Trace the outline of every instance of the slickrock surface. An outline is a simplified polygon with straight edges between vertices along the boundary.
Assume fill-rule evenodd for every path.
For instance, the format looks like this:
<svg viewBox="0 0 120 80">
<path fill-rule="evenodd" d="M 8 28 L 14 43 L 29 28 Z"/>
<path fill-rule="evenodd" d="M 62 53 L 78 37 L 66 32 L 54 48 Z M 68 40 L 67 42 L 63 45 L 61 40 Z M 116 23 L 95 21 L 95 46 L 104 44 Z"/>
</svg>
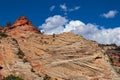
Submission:
<svg viewBox="0 0 120 80">
<path fill-rule="evenodd" d="M 104 55 L 102 49 L 98 47 L 98 44 L 94 42 L 86 40 L 83 38 L 77 35 L 75 35 L 71 33 L 62 33 L 64 34 L 56 35 L 56 37 L 54 39 L 53 36 L 44 35 L 34 34 L 28 35 L 30 36 L 25 39 L 27 40 L 21 41 L 19 39 L 19 43 L 20 45 L 22 50 L 25 51 L 27 57 L 36 72 L 41 72 L 39 73 L 47 74 L 53 78 L 57 78 L 61 80 L 119 80 L 119 78 L 112 67 L 109 62 L 109 60 L 107 57 L 107 55 Z"/>
<path fill-rule="evenodd" d="M 105 50 L 100 47 L 99 47 L 98 43 L 84 39 L 83 37 L 72 33 L 65 33 L 57 35 L 46 35 L 42 34 L 37 30 L 32 30 L 35 28 L 31 28 L 31 26 L 33 27 L 31 23 L 26 21 L 28 21 L 24 16 L 16 21 L 12 27 L 12 28 L 7 31 L 5 33 L 12 37 L 8 37 L 4 38 L 2 36 L 0 39 L 0 66 L 4 67 L 3 68 L 0 73 L 2 74 L 0 75 L 6 76 L 10 74 L 18 75 L 22 77 L 26 80 L 43 80 L 44 75 L 48 74 L 51 78 L 51 80 L 56 80 L 54 79 L 61 80 L 120 80 L 119 74 L 114 70 L 110 62 L 108 57 L 105 53 L 106 50 Z M 22 57 L 18 55 L 19 51 L 21 51 L 25 54 Z M 24 63 L 25 61 L 24 62 L 25 58 L 28 62 Z M 23 21 L 25 18 L 25 22 Z M 20 22 L 21 24 L 17 23 Z M 24 30 L 25 27 L 25 32 Z"/>
<path fill-rule="evenodd" d="M 40 79 L 37 75 L 32 72 L 31 71 L 32 67 L 31 67 L 30 63 L 26 62 L 25 64 L 23 61 L 25 58 L 24 56 L 24 59 L 20 59 L 18 55 L 19 55 L 20 52 L 21 54 L 20 50 L 21 52 L 19 45 L 14 38 L 8 37 L 6 38 L 0 38 L 0 66 L 4 68 L 0 70 L 0 74 L 3 76 L 8 76 L 6 75 L 14 74 L 14 75 L 22 77 L 26 80 L 40 80 Z"/>
</svg>

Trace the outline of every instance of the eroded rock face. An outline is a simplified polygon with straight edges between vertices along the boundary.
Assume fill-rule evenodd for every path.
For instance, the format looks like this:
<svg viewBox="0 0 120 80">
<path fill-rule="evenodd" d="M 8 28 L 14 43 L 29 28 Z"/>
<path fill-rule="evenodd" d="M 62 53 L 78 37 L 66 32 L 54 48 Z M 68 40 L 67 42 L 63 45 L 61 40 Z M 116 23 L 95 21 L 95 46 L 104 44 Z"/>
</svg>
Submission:
<svg viewBox="0 0 120 80">
<path fill-rule="evenodd" d="M 53 80 L 56 78 L 59 80 L 119 80 L 119 78 L 118 76 L 112 67 L 107 60 L 109 60 L 103 53 L 102 49 L 100 48 L 96 42 L 91 42 L 93 41 L 86 40 L 82 37 L 71 33 L 62 33 L 64 34 L 55 35 L 55 37 L 54 37 L 51 35 L 46 35 L 32 34 L 32 36 L 24 39 L 26 40 L 24 41 L 19 41 L 19 43 L 21 47 L 22 50 L 26 52 L 26 55 L 29 61 L 34 69 L 37 73 L 47 74 L 53 78 Z"/>
<path fill-rule="evenodd" d="M 6 76 L 10 74 L 14 74 L 20 76 L 21 76 L 26 80 L 43 80 L 43 76 L 47 74 L 51 77 L 51 80 L 55 80 L 56 77 L 59 80 L 120 80 L 120 78 L 113 68 L 109 62 L 109 58 L 105 53 L 104 55 L 105 50 L 110 49 L 110 48 L 103 49 L 99 47 L 98 43 L 91 41 L 87 40 L 80 36 L 72 33 L 65 33 L 57 35 L 46 35 L 35 33 L 39 31 L 31 24 L 31 23 L 26 17 L 22 16 L 14 23 L 12 27 L 11 27 L 5 32 L 10 36 L 6 37 L 3 35 L 0 36 L 0 64 L 3 68 L 0 74 L 4 76 Z M 23 53 L 24 51 L 24 57 L 20 59 L 18 53 L 22 51 Z M 26 61 L 25 59 L 27 59 L 27 63 Z"/>
<path fill-rule="evenodd" d="M 120 47 L 116 47 L 115 49 L 108 49 L 106 52 L 106 53 L 110 58 L 112 61 L 111 61 L 113 65 L 118 66 L 120 67 Z"/>
<path fill-rule="evenodd" d="M 19 17 L 13 25 L 14 26 L 23 26 L 27 24 L 27 25 L 32 26 L 33 26 L 31 22 L 24 16 L 20 16 L 22 17 Z"/>
<path fill-rule="evenodd" d="M 41 32 L 34 26 L 33 25 L 30 21 L 30 20 L 25 17 L 26 16 L 22 16 L 20 17 L 15 21 L 13 25 L 8 27 L 9 26 L 0 27 L 0 31 L 2 32 L 6 32 L 8 34 L 13 34 L 13 36 L 16 32 L 20 32 L 18 33 L 23 32 L 24 34 L 24 31 L 39 32 Z"/>
<path fill-rule="evenodd" d="M 0 70 L 0 80 L 2 80 L 2 78 L 7 76 L 11 74 L 16 75 L 14 76 L 19 76 L 23 78 L 25 79 L 23 80 L 41 80 L 41 78 L 35 74 L 36 73 L 31 72 L 32 66 L 31 67 L 30 63 L 22 61 L 27 58 L 24 57 L 26 56 L 20 56 L 21 54 L 21 50 L 19 45 L 17 41 L 15 41 L 17 40 L 13 38 L 8 36 L 8 37 L 5 38 L 1 37 L 0 40 L 0 67 L 2 67 Z"/>
<path fill-rule="evenodd" d="M 40 31 L 34 26 L 32 24 L 25 16 L 21 16 L 21 18 L 20 16 L 10 28 L 9 26 L 9 30 L 8 28 L 5 32 L 10 35 L 14 37 L 21 37 L 21 35 L 26 33 L 29 32 L 33 33 L 31 32 L 35 33 L 34 32 L 40 33 Z"/>
</svg>

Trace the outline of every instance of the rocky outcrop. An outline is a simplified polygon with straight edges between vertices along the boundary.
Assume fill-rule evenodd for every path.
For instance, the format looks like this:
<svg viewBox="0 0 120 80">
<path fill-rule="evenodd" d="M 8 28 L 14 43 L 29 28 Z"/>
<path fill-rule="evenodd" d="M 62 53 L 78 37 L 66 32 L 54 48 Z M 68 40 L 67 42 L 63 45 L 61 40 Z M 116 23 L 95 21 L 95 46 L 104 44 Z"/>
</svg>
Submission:
<svg viewBox="0 0 120 80">
<path fill-rule="evenodd" d="M 26 25 L 33 26 L 31 22 L 24 16 L 22 16 L 18 18 L 12 26 L 16 26 L 14 27 L 18 26 L 22 26 Z"/>
<path fill-rule="evenodd" d="M 32 66 L 31 67 L 30 63 L 29 63 L 24 60 L 27 60 L 25 56 L 24 57 L 24 52 L 21 50 L 19 45 L 16 39 L 13 38 L 8 36 L 9 37 L 1 37 L 0 40 L 0 67 L 2 67 L 0 70 L 0 78 L 6 77 L 7 76 L 11 74 L 22 77 L 23 78 L 26 80 L 40 80 L 41 78 L 37 75 L 35 73 L 31 72 Z M 2 80 L 1 78 L 0 80 Z"/>
<path fill-rule="evenodd" d="M 114 70 L 108 60 L 110 59 L 106 56 L 108 55 L 104 55 L 104 50 L 101 49 L 96 42 L 89 41 L 84 39 L 83 37 L 70 33 L 62 33 L 64 34 L 57 35 L 56 34 L 54 38 L 53 35 L 47 35 L 31 34 L 31 37 L 29 37 L 25 38 L 25 41 L 19 41 L 19 43 L 21 47 L 22 50 L 25 51 L 27 57 L 32 66 L 37 73 L 44 75 L 46 74 L 50 76 L 54 79 L 56 78 L 59 80 L 81 80 L 79 79 L 86 80 L 119 80 L 119 77 Z M 26 48 L 27 46 L 27 50 Z"/>
<path fill-rule="evenodd" d="M 106 53 L 106 54 L 110 57 L 113 64 L 114 65 L 119 66 L 120 68 L 120 47 L 118 50 L 114 49 L 107 50 Z"/>
<path fill-rule="evenodd" d="M 10 29 L 16 28 L 17 30 L 29 31 L 34 32 L 41 32 L 34 27 L 36 26 L 32 26 L 34 25 L 28 20 L 30 19 L 28 19 L 24 16 L 22 16 L 18 18 L 15 22 Z M 19 28 L 17 28 L 17 27 L 18 27 Z"/>
<path fill-rule="evenodd" d="M 103 49 L 98 43 L 84 39 L 83 37 L 72 33 L 65 33 L 57 35 L 47 35 L 35 33 L 39 31 L 38 30 L 34 30 L 35 28 L 28 19 L 24 17 L 20 17 L 13 25 L 10 29 L 6 30 L 7 37 L 5 34 L 0 35 L 0 64 L 3 68 L 0 72 L 2 76 L 6 76 L 10 74 L 12 74 L 23 77 L 26 80 L 43 80 L 44 76 L 46 77 L 45 75 L 50 78 L 51 76 L 51 80 L 101 80 L 118 80 L 120 79 L 119 74 L 116 73 L 116 72 L 109 61 L 109 58 L 105 53 L 107 49 L 111 49 L 110 47 L 108 48 Z"/>
<path fill-rule="evenodd" d="M 28 20 L 30 19 L 28 19 L 24 16 L 19 17 L 17 20 L 16 20 L 12 26 L 8 26 L 0 27 L 0 32 L 6 32 L 8 34 L 12 34 L 10 35 L 14 34 L 13 35 L 17 32 L 19 32 L 21 35 L 22 31 L 23 33 L 28 31 L 33 32 L 40 32 L 36 27 L 35 29 L 35 25 L 34 27 L 31 22 Z"/>
<path fill-rule="evenodd" d="M 22 16 L 18 18 L 11 27 L 10 26 L 8 30 L 6 30 L 6 33 L 14 37 L 17 37 L 15 36 L 20 37 L 22 36 L 20 35 L 27 33 L 28 32 L 32 32 L 30 33 L 34 32 L 39 33 L 41 32 L 34 26 L 32 24 L 25 16 Z"/>
</svg>

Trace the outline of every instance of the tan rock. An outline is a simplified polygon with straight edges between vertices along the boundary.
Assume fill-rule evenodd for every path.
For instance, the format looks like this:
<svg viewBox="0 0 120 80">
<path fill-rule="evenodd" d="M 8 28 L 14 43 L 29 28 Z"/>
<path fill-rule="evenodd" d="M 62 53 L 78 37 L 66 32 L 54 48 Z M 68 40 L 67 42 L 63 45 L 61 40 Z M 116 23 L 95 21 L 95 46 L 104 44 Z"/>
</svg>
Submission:
<svg viewBox="0 0 120 80">
<path fill-rule="evenodd" d="M 53 35 L 46 35 L 35 33 L 38 32 L 28 19 L 24 17 L 20 17 L 13 25 L 12 27 L 5 31 L 10 36 L 5 38 L 3 37 L 0 38 L 0 65 L 3 66 L 3 70 L 1 70 L 1 75 L 6 76 L 10 74 L 18 75 L 26 80 L 43 80 L 43 78 L 46 74 L 51 77 L 51 80 L 55 80 L 56 77 L 59 80 L 120 80 L 119 73 L 118 75 L 112 66 L 109 62 L 109 57 L 105 54 L 104 54 L 107 48 L 103 49 L 99 47 L 98 43 L 84 39 L 82 36 L 76 35 L 72 33 L 64 33 L 57 35 L 56 34 L 54 38 Z M 19 58 L 18 54 L 20 50 L 24 53 L 23 59 Z"/>
</svg>

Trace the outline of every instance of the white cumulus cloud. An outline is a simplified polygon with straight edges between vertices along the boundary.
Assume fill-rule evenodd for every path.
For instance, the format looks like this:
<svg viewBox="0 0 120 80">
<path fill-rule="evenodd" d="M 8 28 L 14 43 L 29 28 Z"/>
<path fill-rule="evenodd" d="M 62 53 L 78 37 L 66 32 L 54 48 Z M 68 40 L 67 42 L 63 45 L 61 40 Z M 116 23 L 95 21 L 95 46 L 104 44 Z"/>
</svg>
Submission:
<svg viewBox="0 0 120 80">
<path fill-rule="evenodd" d="M 54 5 L 50 7 L 50 11 L 53 11 L 55 9 L 55 5 Z"/>
<path fill-rule="evenodd" d="M 114 18 L 118 12 L 117 10 L 110 10 L 109 12 L 105 13 L 102 14 L 103 17 L 108 18 Z"/>
<path fill-rule="evenodd" d="M 55 16 L 47 18 L 45 21 L 46 22 L 39 27 L 42 28 L 46 35 L 47 34 L 51 34 L 55 33 L 58 34 L 63 32 L 64 28 L 64 26 L 68 20 L 66 18 L 59 15 L 55 15 Z"/>
<path fill-rule="evenodd" d="M 119 27 L 112 29 L 106 29 L 102 28 L 104 29 L 100 29 L 99 30 L 98 25 L 90 24 L 92 23 L 85 24 L 82 22 L 77 20 L 75 21 L 71 21 L 65 26 L 64 31 L 65 32 L 72 32 L 76 34 L 82 35 L 83 37 L 87 39 L 96 41 L 102 44 L 111 44 L 116 43 L 114 44 L 120 45 L 120 27 Z"/>
<path fill-rule="evenodd" d="M 44 24 L 43 24 L 39 27 L 42 28 L 44 30 L 45 34 L 53 34 L 53 33 L 57 34 L 65 32 L 72 32 L 76 34 L 82 35 L 83 37 L 87 39 L 96 41 L 102 44 L 111 44 L 116 43 L 114 44 L 120 45 L 120 27 L 117 27 L 112 29 L 108 29 L 100 28 L 100 26 L 98 25 L 93 24 L 89 23 L 85 24 L 85 23 L 79 20 L 72 20 L 70 21 L 64 17 L 63 17 L 59 15 L 55 15 L 55 16 L 47 18 Z"/>
</svg>

